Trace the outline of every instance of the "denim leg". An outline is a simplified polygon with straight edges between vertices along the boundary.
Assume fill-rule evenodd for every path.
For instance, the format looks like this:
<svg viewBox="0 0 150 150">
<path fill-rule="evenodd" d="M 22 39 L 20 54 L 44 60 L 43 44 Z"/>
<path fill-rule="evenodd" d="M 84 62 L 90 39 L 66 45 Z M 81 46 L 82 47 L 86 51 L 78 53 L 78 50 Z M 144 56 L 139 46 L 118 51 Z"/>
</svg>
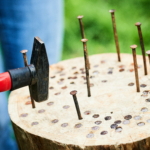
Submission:
<svg viewBox="0 0 150 150">
<path fill-rule="evenodd" d="M 21 55 L 20 50 L 27 49 L 28 51 L 27 55 L 28 59 L 28 64 L 30 59 L 33 45 L 33 40 L 35 36 L 39 36 L 45 44 L 48 56 L 49 61 L 50 65 L 59 61 L 61 57 L 62 46 L 63 36 L 63 0 L 1 0 L 0 3 L 0 40 L 2 48 L 3 58 L 1 54 L 0 63 L 0 73 L 1 73 L 10 69 L 22 67 L 24 66 L 22 53 Z M 0 93 L 0 150 L 16 150 L 16 144 L 10 138 L 10 130 L 8 126 L 10 122 L 8 114 L 7 105 L 7 99 L 5 93 Z M 4 68 L 2 68 L 2 61 L 4 64 Z"/>
</svg>

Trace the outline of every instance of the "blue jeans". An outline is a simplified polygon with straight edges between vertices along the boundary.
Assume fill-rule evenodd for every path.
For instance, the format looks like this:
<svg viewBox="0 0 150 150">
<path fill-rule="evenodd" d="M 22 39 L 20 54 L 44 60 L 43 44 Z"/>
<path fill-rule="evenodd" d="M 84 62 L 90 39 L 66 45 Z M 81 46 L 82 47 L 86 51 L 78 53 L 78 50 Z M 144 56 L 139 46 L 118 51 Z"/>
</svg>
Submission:
<svg viewBox="0 0 150 150">
<path fill-rule="evenodd" d="M 20 67 L 24 67 L 23 57 L 20 51 L 24 49 L 28 50 L 27 56 L 28 58 L 28 64 L 30 59 L 31 55 L 34 37 L 37 36 L 41 38 L 45 44 L 50 64 L 55 63 L 60 60 L 61 56 L 63 36 L 63 0 L 0 0 L 0 41 L 1 45 L 0 52 L 0 73 L 8 71 L 6 70 Z M 17 143 L 9 136 L 12 134 L 12 130 L 10 127 L 10 121 L 8 113 L 7 97 L 5 92 L 0 93 L 0 150 L 17 150 Z"/>
</svg>

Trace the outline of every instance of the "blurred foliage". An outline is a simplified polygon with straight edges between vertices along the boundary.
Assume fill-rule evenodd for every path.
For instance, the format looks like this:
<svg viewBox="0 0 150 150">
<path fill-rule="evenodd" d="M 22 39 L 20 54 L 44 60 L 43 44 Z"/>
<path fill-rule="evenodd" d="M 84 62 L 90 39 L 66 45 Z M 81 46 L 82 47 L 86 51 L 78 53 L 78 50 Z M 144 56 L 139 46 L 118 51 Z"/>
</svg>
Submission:
<svg viewBox="0 0 150 150">
<path fill-rule="evenodd" d="M 112 23 L 111 15 L 109 12 L 110 9 L 116 9 L 115 15 L 116 25 L 117 30 L 120 49 L 121 53 L 131 53 L 130 45 L 134 44 L 138 44 L 137 50 L 137 54 L 141 54 L 141 50 L 137 27 L 135 25 L 136 22 L 140 22 L 142 23 L 141 27 L 145 46 L 145 50 L 150 49 L 150 33 L 149 29 L 150 25 L 150 1 L 146 0 L 132 0 L 128 1 L 122 0 L 65 0 L 65 30 L 63 50 L 63 55 L 62 59 L 66 59 L 81 56 L 83 56 L 83 45 L 81 41 L 81 36 L 79 22 L 77 18 L 78 15 L 83 15 L 83 21 L 85 36 L 88 40 L 87 46 L 88 48 L 88 52 L 90 55 L 93 54 L 101 53 L 116 52 L 115 42 L 114 37 Z"/>
</svg>

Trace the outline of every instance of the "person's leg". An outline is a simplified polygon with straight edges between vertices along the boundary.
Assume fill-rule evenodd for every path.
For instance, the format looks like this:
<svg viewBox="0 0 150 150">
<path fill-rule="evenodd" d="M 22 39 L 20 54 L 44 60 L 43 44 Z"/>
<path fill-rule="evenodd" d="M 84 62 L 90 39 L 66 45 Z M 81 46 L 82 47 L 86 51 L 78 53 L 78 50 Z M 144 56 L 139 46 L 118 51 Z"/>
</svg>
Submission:
<svg viewBox="0 0 150 150">
<path fill-rule="evenodd" d="M 27 54 L 28 60 L 28 64 L 30 59 L 32 50 L 33 42 L 35 36 L 39 36 L 45 44 L 48 55 L 50 65 L 51 64 L 56 63 L 61 57 L 62 46 L 63 36 L 63 0 L 18 0 L 1 0 L 0 3 L 0 39 L 2 46 L 5 69 L 1 69 L 0 72 L 1 73 L 10 69 L 22 67 L 24 66 L 22 53 L 21 55 L 20 51 L 26 48 L 29 52 Z M 0 133 L 0 142 L 1 144 L 5 141 L 9 141 L 9 132 L 5 133 L 6 128 L 8 129 L 9 120 L 8 117 L 6 98 L 3 93 L 0 93 L 0 103 L 4 103 L 0 105 L 0 132 L 6 136 L 2 137 Z M 9 150 L 9 148 L 5 147 L 6 145 L 0 145 L 0 150 Z M 8 142 L 6 146 L 11 145 Z M 2 120 L 6 118 L 6 121 Z"/>
</svg>

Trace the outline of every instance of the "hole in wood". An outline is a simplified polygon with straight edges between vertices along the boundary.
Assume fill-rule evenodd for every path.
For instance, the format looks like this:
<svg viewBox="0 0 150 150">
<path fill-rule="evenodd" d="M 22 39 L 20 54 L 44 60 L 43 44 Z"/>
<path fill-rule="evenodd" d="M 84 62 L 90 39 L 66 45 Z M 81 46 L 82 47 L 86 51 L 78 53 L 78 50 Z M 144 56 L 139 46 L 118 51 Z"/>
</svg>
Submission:
<svg viewBox="0 0 150 150">
<path fill-rule="evenodd" d="M 93 71 L 94 76 L 95 75 L 99 74 L 99 71 Z"/>
<path fill-rule="evenodd" d="M 118 67 L 122 69 L 126 67 L 124 65 L 120 65 L 120 66 Z"/>
<path fill-rule="evenodd" d="M 84 114 L 86 115 L 88 115 L 92 112 L 88 111 L 85 111 Z"/>
<path fill-rule="evenodd" d="M 143 91 L 143 93 L 144 95 L 148 95 L 150 93 L 148 92 L 150 91 L 147 90 Z"/>
<path fill-rule="evenodd" d="M 144 88 L 148 85 L 145 84 L 141 84 L 140 87 Z"/>
<path fill-rule="evenodd" d="M 51 89 L 51 90 L 55 88 L 53 87 L 48 88 Z"/>
<path fill-rule="evenodd" d="M 26 113 L 24 113 L 19 116 L 21 117 L 27 117 L 29 115 Z"/>
<path fill-rule="evenodd" d="M 62 89 L 66 89 L 68 87 L 66 86 L 62 87 L 60 88 Z"/>
<path fill-rule="evenodd" d="M 65 73 L 61 73 L 63 74 L 60 74 L 60 76 L 65 76 Z"/>
<path fill-rule="evenodd" d="M 115 131 L 117 132 L 121 132 L 122 131 L 122 127 L 117 127 Z"/>
<path fill-rule="evenodd" d="M 106 62 L 107 61 L 103 60 L 101 62 L 102 64 Z"/>
<path fill-rule="evenodd" d="M 103 122 L 101 121 L 96 121 L 95 124 L 97 125 L 99 125 Z"/>
<path fill-rule="evenodd" d="M 99 126 L 95 126 L 91 128 L 93 129 L 91 130 L 99 130 Z"/>
<path fill-rule="evenodd" d="M 106 122 L 107 120 L 111 120 L 111 116 L 106 116 L 105 118 Z"/>
<path fill-rule="evenodd" d="M 52 119 L 52 123 L 57 123 L 58 121 L 58 119 L 54 119 L 53 121 Z"/>
<path fill-rule="evenodd" d="M 98 118 L 99 116 L 99 114 L 95 114 L 94 113 L 93 118 Z"/>
<path fill-rule="evenodd" d="M 30 105 L 31 103 L 31 101 L 28 101 L 24 104 L 26 105 Z"/>
<path fill-rule="evenodd" d="M 54 102 L 51 102 L 47 103 L 48 106 L 50 106 L 54 104 Z"/>
<path fill-rule="evenodd" d="M 59 92 L 57 93 L 54 94 L 56 95 L 60 95 L 62 93 Z"/>
<path fill-rule="evenodd" d="M 79 128 L 82 127 L 82 124 L 78 123 L 80 124 L 76 124 L 75 127 L 75 128 Z"/>
<path fill-rule="evenodd" d="M 128 120 L 124 120 L 123 123 L 125 125 L 129 124 L 131 122 Z"/>
<path fill-rule="evenodd" d="M 94 136 L 94 134 L 93 133 L 89 133 L 89 135 L 88 133 L 86 137 L 89 138 L 93 138 Z"/>
<path fill-rule="evenodd" d="M 113 123 L 118 124 L 122 123 L 121 122 L 121 120 L 117 120 Z"/>
<path fill-rule="evenodd" d="M 150 98 L 149 98 L 145 100 L 147 101 L 145 102 L 150 102 Z"/>
<path fill-rule="evenodd" d="M 90 76 L 90 78 L 95 78 L 95 76 Z"/>
<path fill-rule="evenodd" d="M 103 131 L 99 134 L 104 135 L 105 135 L 109 132 L 106 131 Z"/>
<path fill-rule="evenodd" d="M 95 65 L 92 67 L 96 67 L 95 68 L 99 66 L 100 65 Z"/>
<path fill-rule="evenodd" d="M 100 82 L 106 83 L 107 81 L 108 80 L 103 80 Z"/>
<path fill-rule="evenodd" d="M 133 117 L 130 115 L 128 115 L 124 117 L 124 119 L 129 120 Z"/>
<path fill-rule="evenodd" d="M 75 84 L 75 82 L 70 82 L 70 84 Z"/>
<path fill-rule="evenodd" d="M 143 112 L 147 112 L 149 110 L 145 107 L 140 110 Z"/>
<path fill-rule="evenodd" d="M 44 113 L 45 111 L 46 110 L 42 109 L 37 112 L 39 113 Z"/>
<path fill-rule="evenodd" d="M 68 125 L 68 123 L 64 123 L 60 126 L 63 127 L 67 127 Z"/>
<path fill-rule="evenodd" d="M 134 83 L 129 83 L 128 86 L 134 86 Z"/>
<path fill-rule="evenodd" d="M 32 122 L 31 126 L 32 124 L 32 126 L 40 124 L 37 122 Z"/>
<path fill-rule="evenodd" d="M 63 84 L 63 81 L 58 81 L 56 82 L 60 85 Z"/>
<path fill-rule="evenodd" d="M 144 126 L 146 124 L 144 122 L 140 122 L 136 125 L 140 126 Z"/>
<path fill-rule="evenodd" d="M 67 109 L 71 106 L 68 105 L 63 106 L 64 109 Z"/>
<path fill-rule="evenodd" d="M 112 74 L 113 72 L 112 71 L 108 71 L 108 74 Z"/>
<path fill-rule="evenodd" d="M 123 72 L 124 70 L 125 69 L 120 69 L 119 72 Z"/>
<path fill-rule="evenodd" d="M 133 69 L 129 69 L 128 72 L 133 72 L 135 70 Z"/>
<path fill-rule="evenodd" d="M 119 126 L 117 124 L 113 124 L 109 127 L 113 128 L 111 129 L 115 129 Z"/>
<path fill-rule="evenodd" d="M 49 77 L 52 79 L 56 77 L 54 76 Z"/>
<path fill-rule="evenodd" d="M 135 116 L 134 119 L 136 120 L 140 120 L 141 118 L 141 116 Z"/>
<path fill-rule="evenodd" d="M 76 69 L 75 65 L 73 68 L 72 66 L 72 69 Z"/>
<path fill-rule="evenodd" d="M 73 73 L 76 75 L 78 75 L 80 73 L 76 71 L 76 72 Z"/>
</svg>

